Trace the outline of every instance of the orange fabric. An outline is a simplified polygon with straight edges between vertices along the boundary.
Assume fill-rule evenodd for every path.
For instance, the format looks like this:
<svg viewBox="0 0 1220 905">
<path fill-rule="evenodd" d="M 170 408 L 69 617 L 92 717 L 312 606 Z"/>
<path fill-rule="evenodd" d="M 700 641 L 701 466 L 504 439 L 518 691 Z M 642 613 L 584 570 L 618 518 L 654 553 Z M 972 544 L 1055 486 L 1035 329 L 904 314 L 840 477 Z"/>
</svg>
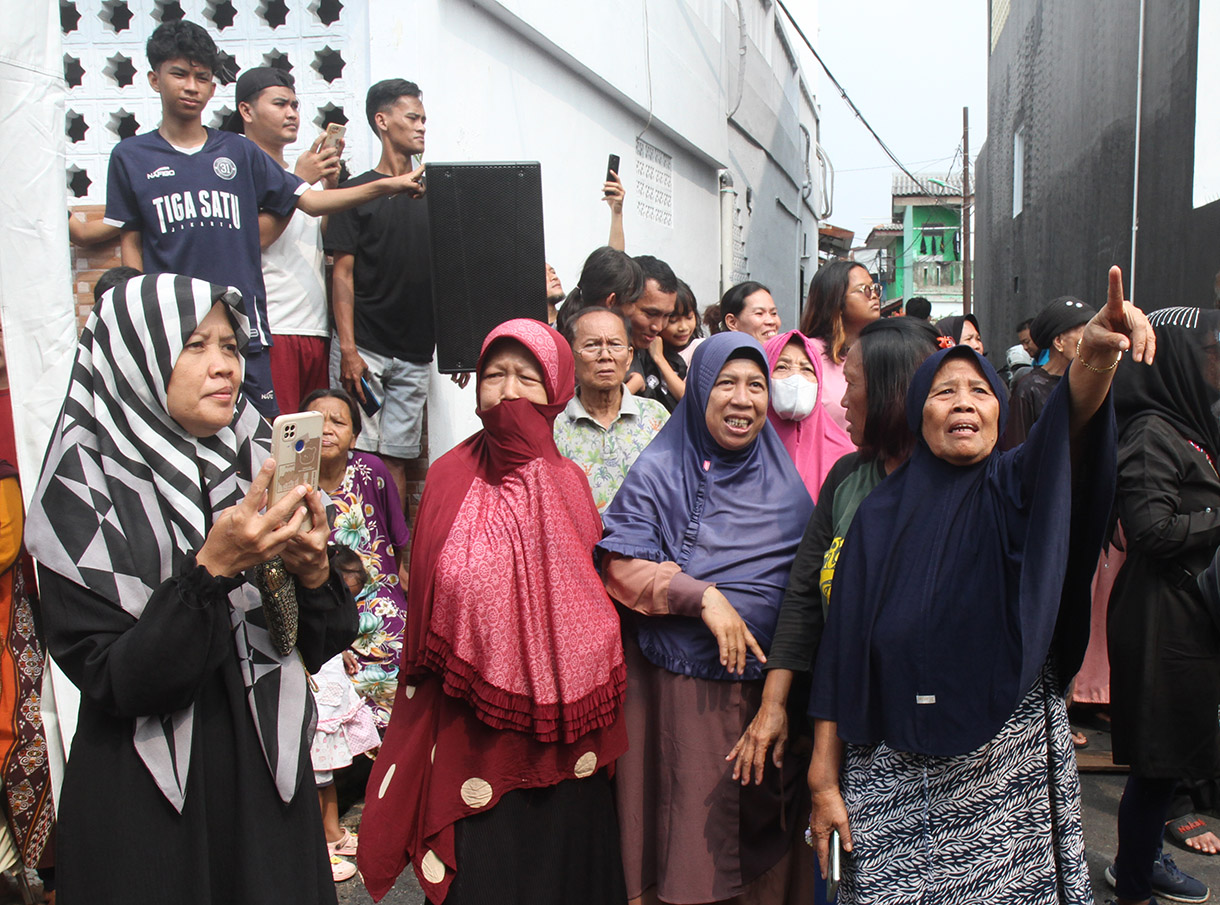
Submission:
<svg viewBox="0 0 1220 905">
<path fill-rule="evenodd" d="M 21 550 L 24 519 L 24 513 L 19 483 L 16 478 L 0 479 L 0 572 L 7 572 L 17 558 Z M 11 594 L 11 578 L 5 593 Z"/>
<path fill-rule="evenodd" d="M 13 618 L 15 572 L 11 568 L 16 561 L 21 549 L 24 514 L 18 481 L 14 478 L 0 479 L 0 573 L 0 626 L 9 627 Z M 16 709 L 19 689 L 16 663 L 9 645 L 0 643 L 0 762 L 5 761 L 17 740 L 14 721 L 9 717 Z"/>
</svg>

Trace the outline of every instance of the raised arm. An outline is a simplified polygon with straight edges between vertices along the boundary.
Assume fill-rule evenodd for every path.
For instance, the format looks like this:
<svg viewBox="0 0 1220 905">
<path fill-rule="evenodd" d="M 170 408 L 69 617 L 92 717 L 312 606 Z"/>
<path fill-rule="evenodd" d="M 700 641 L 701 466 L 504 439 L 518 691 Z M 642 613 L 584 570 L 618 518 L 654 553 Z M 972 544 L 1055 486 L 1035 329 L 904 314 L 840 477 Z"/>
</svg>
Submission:
<svg viewBox="0 0 1220 905">
<path fill-rule="evenodd" d="M 1130 351 L 1135 361 L 1151 364 L 1155 356 L 1156 342 L 1155 334 L 1144 313 L 1124 298 L 1121 269 L 1114 265 L 1109 272 L 1108 303 L 1087 324 L 1077 348 L 1077 356 L 1068 372 L 1071 395 L 1070 431 L 1074 442 L 1081 434 L 1085 426 L 1097 412 L 1108 394 L 1119 359 L 1125 351 Z"/>
<path fill-rule="evenodd" d="M 625 196 L 625 190 L 617 173 L 612 172 L 603 187 L 603 199 L 610 208 L 610 227 L 607 245 L 619 251 L 625 251 L 625 236 L 623 224 L 623 207 Z"/>
<path fill-rule="evenodd" d="M 419 197 L 425 192 L 421 179 L 424 167 L 420 167 L 410 173 L 378 179 L 356 186 L 323 190 L 307 189 L 298 196 L 297 208 L 313 216 L 324 216 L 359 206 L 376 198 L 405 192 L 414 197 Z"/>
</svg>

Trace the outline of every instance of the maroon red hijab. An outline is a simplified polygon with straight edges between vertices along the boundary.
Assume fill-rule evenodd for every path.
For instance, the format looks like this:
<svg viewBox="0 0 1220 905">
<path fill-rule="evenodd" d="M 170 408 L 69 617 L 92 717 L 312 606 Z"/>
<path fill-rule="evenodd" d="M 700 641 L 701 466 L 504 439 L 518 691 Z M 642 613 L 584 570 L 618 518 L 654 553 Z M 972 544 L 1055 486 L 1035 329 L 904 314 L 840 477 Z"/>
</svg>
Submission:
<svg viewBox="0 0 1220 905">
<path fill-rule="evenodd" d="M 574 394 L 574 361 L 568 343 L 554 330 L 534 320 L 516 318 L 495 329 L 485 340 L 479 363 L 480 381 L 490 348 L 500 339 L 516 339 L 537 359 L 543 373 L 548 404 L 512 399 L 478 413 L 485 427 L 431 467 L 417 522 L 412 560 L 403 669 L 410 676 L 426 671 L 441 675 L 446 693 L 466 701 L 489 727 L 528 732 L 542 742 L 569 742 L 614 720 L 626 683 L 617 618 L 592 562 L 592 549 L 601 536 L 601 524 L 583 470 L 559 454 L 553 439 L 553 422 Z"/>
<path fill-rule="evenodd" d="M 625 679 L 618 618 L 591 561 L 602 528 L 583 469 L 559 455 L 553 440 L 552 423 L 574 394 L 574 362 L 568 344 L 552 329 L 529 319 L 503 323 L 485 341 L 478 368 L 482 375 L 491 345 L 505 337 L 523 343 L 542 368 L 548 403 L 508 400 L 478 414 L 485 428 L 431 465 L 415 529 L 403 665 L 393 715 L 368 784 L 358 865 L 373 900 L 380 900 L 410 862 L 430 901 L 443 902 L 459 868 L 453 828 L 457 821 L 495 808 L 504 794 L 517 789 L 546 787 L 608 769 L 627 748 L 626 727 L 620 718 Z"/>
</svg>

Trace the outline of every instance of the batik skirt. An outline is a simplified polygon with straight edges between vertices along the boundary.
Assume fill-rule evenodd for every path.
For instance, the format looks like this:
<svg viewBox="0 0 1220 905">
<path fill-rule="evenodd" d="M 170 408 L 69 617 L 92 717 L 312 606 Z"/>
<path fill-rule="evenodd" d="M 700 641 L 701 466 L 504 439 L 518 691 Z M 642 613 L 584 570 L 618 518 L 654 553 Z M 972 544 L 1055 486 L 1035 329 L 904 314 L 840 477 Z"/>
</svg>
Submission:
<svg viewBox="0 0 1220 905">
<path fill-rule="evenodd" d="M 1023 905 L 1092 905 L 1093 899 L 1085 858 L 1079 781 L 1064 701 L 1048 667 L 998 734 L 981 748 L 962 756 L 936 757 L 897 751 L 885 745 L 847 746 L 841 783 L 853 842 L 854 852 L 844 855 L 839 902 L 848 905 L 972 905 L 976 903 Z"/>
</svg>

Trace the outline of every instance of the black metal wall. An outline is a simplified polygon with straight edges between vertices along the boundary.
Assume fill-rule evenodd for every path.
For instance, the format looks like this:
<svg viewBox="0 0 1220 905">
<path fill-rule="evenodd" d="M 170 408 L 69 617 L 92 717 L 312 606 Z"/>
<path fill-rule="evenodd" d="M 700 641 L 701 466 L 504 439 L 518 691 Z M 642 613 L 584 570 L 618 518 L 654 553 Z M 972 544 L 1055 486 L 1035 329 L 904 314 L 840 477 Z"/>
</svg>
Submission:
<svg viewBox="0 0 1220 905">
<path fill-rule="evenodd" d="M 998 352 L 1015 342 L 1014 325 L 1060 294 L 1074 294 L 1096 306 L 1105 302 L 1107 268 L 1114 263 L 1128 271 L 1130 253 L 1139 0 L 1011 0 L 1009 17 L 989 59 L 988 138 L 979 158 L 976 194 L 977 237 L 975 305 L 989 349 Z M 1135 299 L 1146 310 L 1178 304 L 1213 306 L 1213 280 L 1220 269 L 1220 202 L 1192 210 L 1198 0 L 1147 0 Z M 1013 218 L 1013 133 L 1023 123 L 1025 127 L 1025 183 L 1023 212 Z"/>
</svg>

